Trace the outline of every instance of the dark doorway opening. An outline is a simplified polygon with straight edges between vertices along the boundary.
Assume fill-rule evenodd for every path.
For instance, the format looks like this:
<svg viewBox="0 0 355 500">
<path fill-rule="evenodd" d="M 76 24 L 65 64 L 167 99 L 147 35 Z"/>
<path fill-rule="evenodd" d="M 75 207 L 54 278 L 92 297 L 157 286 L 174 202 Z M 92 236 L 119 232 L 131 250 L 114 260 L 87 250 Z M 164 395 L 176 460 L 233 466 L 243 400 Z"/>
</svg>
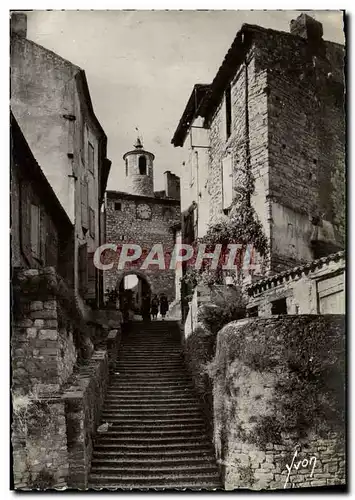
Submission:
<svg viewBox="0 0 355 500">
<path fill-rule="evenodd" d="M 124 276 L 121 281 L 119 287 L 119 299 L 120 307 L 125 319 L 133 315 L 141 315 L 143 305 L 144 297 L 148 297 L 151 298 L 151 291 L 150 286 L 146 279 L 134 273 L 132 273 Z"/>
<path fill-rule="evenodd" d="M 271 314 L 276 315 L 288 314 L 287 313 L 287 307 L 286 298 L 284 298 L 272 302 Z"/>
</svg>

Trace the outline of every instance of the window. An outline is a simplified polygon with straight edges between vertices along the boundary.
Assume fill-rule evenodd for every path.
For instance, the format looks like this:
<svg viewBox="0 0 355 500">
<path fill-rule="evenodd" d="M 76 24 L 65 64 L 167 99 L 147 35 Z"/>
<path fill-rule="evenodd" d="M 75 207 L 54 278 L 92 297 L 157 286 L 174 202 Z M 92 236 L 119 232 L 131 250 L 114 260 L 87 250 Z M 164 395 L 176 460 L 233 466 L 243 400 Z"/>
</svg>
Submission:
<svg viewBox="0 0 355 500">
<path fill-rule="evenodd" d="M 271 314 L 276 315 L 288 314 L 287 313 L 287 307 L 286 298 L 284 298 L 272 302 Z"/>
<path fill-rule="evenodd" d="M 89 142 L 88 143 L 88 168 L 91 173 L 94 174 L 94 149 L 93 145 Z"/>
<path fill-rule="evenodd" d="M 83 296 L 86 294 L 88 287 L 88 258 L 87 245 L 86 243 L 79 246 L 78 254 L 79 288 L 80 291 Z"/>
<path fill-rule="evenodd" d="M 81 224 L 83 229 L 86 230 L 88 229 L 88 222 L 89 224 L 88 217 L 88 184 L 86 179 L 81 179 Z"/>
<path fill-rule="evenodd" d="M 95 211 L 90 206 L 89 208 L 89 232 L 92 237 L 95 238 Z"/>
<path fill-rule="evenodd" d="M 231 132 L 232 113 L 231 104 L 231 86 L 230 83 L 225 91 L 225 105 L 226 125 L 226 139 L 230 138 Z"/>
<path fill-rule="evenodd" d="M 127 177 L 128 175 L 128 160 L 126 157 L 125 162 L 125 173 Z"/>
<path fill-rule="evenodd" d="M 232 204 L 233 198 L 233 181 L 232 160 L 232 156 L 230 155 L 222 160 L 222 177 L 223 191 L 222 195 L 223 197 L 222 204 L 222 208 L 224 211 L 229 209 Z"/>
<path fill-rule="evenodd" d="M 32 254 L 36 259 L 40 259 L 41 249 L 40 228 L 41 218 L 40 207 L 36 205 L 31 204 L 31 242 L 31 250 Z"/>
<path fill-rule="evenodd" d="M 248 311 L 248 312 L 247 316 L 250 317 L 258 317 L 258 306 L 253 306 L 255 307 L 251 307 Z"/>
<path fill-rule="evenodd" d="M 145 156 L 140 156 L 139 159 L 139 174 L 142 175 L 147 175 L 147 161 Z"/>
<path fill-rule="evenodd" d="M 121 211 L 122 209 L 122 204 L 120 202 L 116 202 L 115 204 L 114 202 L 114 207 L 115 211 Z"/>
</svg>

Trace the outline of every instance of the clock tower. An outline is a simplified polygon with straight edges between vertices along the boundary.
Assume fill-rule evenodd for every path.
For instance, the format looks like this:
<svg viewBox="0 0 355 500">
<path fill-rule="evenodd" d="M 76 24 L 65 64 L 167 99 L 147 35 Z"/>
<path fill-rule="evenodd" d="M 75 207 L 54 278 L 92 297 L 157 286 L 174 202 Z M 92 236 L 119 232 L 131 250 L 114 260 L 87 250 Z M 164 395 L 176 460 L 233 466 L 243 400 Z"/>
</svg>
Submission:
<svg viewBox="0 0 355 500">
<path fill-rule="evenodd" d="M 138 137 L 134 145 L 134 149 L 124 154 L 123 159 L 125 163 L 125 184 L 127 193 L 148 196 L 154 196 L 153 179 L 153 162 L 155 157 L 152 153 L 145 150 L 141 141 Z"/>
<path fill-rule="evenodd" d="M 116 191 L 106 190 L 104 211 L 106 238 L 106 243 L 114 244 L 120 247 L 125 244 L 138 246 L 142 251 L 142 256 L 147 256 L 157 243 L 162 247 L 166 261 L 173 251 L 175 243 L 175 232 L 180 223 L 180 178 L 169 170 L 164 171 L 164 179 L 165 189 L 161 191 L 154 191 L 153 182 L 153 168 L 154 154 L 145 150 L 141 139 L 137 138 L 133 149 L 124 154 L 123 172 L 125 181 L 123 190 Z M 122 268 L 118 266 L 119 252 L 109 252 L 106 262 L 113 266 L 103 272 L 103 285 L 106 292 L 116 290 L 119 295 L 119 303 L 130 295 L 134 298 L 133 308 L 139 311 L 143 295 L 166 294 L 170 303 L 175 300 L 176 291 L 175 280 L 175 270 L 154 263 L 144 268 L 143 262 L 128 264 Z"/>
</svg>

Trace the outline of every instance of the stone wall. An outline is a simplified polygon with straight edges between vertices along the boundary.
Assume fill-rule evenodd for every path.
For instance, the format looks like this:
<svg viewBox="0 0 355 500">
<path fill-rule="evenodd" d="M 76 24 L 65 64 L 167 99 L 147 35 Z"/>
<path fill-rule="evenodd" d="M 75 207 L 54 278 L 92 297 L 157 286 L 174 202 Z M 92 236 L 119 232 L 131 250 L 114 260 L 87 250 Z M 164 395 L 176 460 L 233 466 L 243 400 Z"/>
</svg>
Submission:
<svg viewBox="0 0 355 500">
<path fill-rule="evenodd" d="M 257 35 L 256 66 L 259 71 L 267 71 L 268 105 L 268 119 L 269 195 L 272 202 L 273 231 L 272 252 L 272 267 L 276 272 L 283 270 L 296 260 L 309 260 L 309 239 L 312 229 L 310 218 L 315 215 L 334 224 L 335 216 L 332 198 L 334 188 L 332 179 L 337 167 L 345 169 L 344 57 L 344 48 L 338 44 L 321 41 L 316 45 L 298 37 L 283 33 L 271 33 Z M 280 223 L 280 219 L 288 219 L 285 224 Z M 285 257 L 291 260 L 284 263 Z"/>
<path fill-rule="evenodd" d="M 223 184 L 222 173 L 222 160 L 232 157 L 234 196 L 247 185 L 247 171 L 251 172 L 254 188 L 252 203 L 271 245 L 269 268 L 273 274 L 315 258 L 310 244 L 313 229 L 312 218 L 319 218 L 322 224 L 327 225 L 326 243 L 339 249 L 339 237 L 335 229 L 336 216 L 332 200 L 334 193 L 334 174 L 345 166 L 344 60 L 344 48 L 336 43 L 320 41 L 317 46 L 300 37 L 277 31 L 254 28 L 252 45 L 241 64 L 236 66 L 230 81 L 231 89 L 231 132 L 228 138 L 226 132 L 226 100 L 221 89 L 215 90 L 222 93 L 215 111 L 203 125 L 209 129 L 209 160 L 208 181 L 210 201 L 210 222 L 214 221 L 222 211 Z M 225 71 L 233 72 L 232 68 L 225 67 Z"/>
<path fill-rule="evenodd" d="M 42 489 L 53 488 L 59 489 L 67 487 L 68 464 L 67 439 L 64 402 L 60 397 L 42 398 L 32 393 L 31 397 L 20 395 L 13 397 L 12 447 L 13 451 L 13 479 L 15 489 Z"/>
<path fill-rule="evenodd" d="M 66 426 L 67 430 L 69 471 L 68 478 L 68 486 L 81 489 L 87 488 L 88 476 L 90 467 L 93 445 L 93 438 L 101 417 L 101 412 L 106 391 L 109 369 L 109 360 L 106 350 L 99 350 L 94 352 L 88 363 L 77 371 L 64 391 L 63 396 L 65 403 Z"/>
<path fill-rule="evenodd" d="M 91 459 L 92 443 L 100 417 L 110 369 L 114 368 L 120 343 L 120 323 L 111 318 L 117 328 L 112 329 L 106 314 L 97 314 L 90 326 L 83 320 L 72 296 L 53 268 L 40 269 L 21 270 L 15 274 L 11 347 L 13 420 L 12 435 L 14 485 L 16 489 L 37 488 L 41 489 L 66 487 L 85 488 Z M 94 343 L 97 347 L 94 352 Z"/>
<path fill-rule="evenodd" d="M 230 138 L 225 137 L 225 100 L 223 99 L 211 120 L 210 127 L 210 148 L 209 177 L 208 181 L 210 200 L 210 221 L 214 221 L 222 211 L 222 194 L 223 190 L 222 173 L 222 160 L 228 156 L 232 155 L 233 173 L 233 187 L 237 190 L 245 187 L 247 182 L 246 173 L 249 160 L 251 171 L 255 180 L 255 190 L 252 202 L 263 225 L 265 233 L 269 235 L 267 222 L 268 208 L 267 192 L 268 184 L 268 156 L 267 151 L 268 137 L 267 112 L 267 74 L 265 70 L 256 69 L 254 60 L 251 51 L 246 57 L 246 62 L 239 67 L 231 84 L 232 127 Z"/>
<path fill-rule="evenodd" d="M 339 315 L 322 316 L 286 316 L 269 319 L 253 319 L 230 323 L 219 332 L 215 359 L 210 372 L 213 379 L 214 403 L 214 435 L 217 457 L 224 470 L 225 489 L 232 490 L 237 488 L 260 489 L 276 489 L 339 485 L 345 484 L 345 326 L 344 317 Z M 291 472 L 288 478 L 288 471 L 291 466 Z"/>
<path fill-rule="evenodd" d="M 147 280 L 153 294 L 166 293 L 170 303 L 175 299 L 175 270 L 165 269 L 159 269 L 158 265 L 151 265 L 146 269 L 141 269 L 144 260 L 154 245 L 161 244 L 166 258 L 167 268 L 170 262 L 170 256 L 175 244 L 173 226 L 180 222 L 180 210 L 179 203 L 174 200 L 160 200 L 153 198 L 135 196 L 123 196 L 118 193 L 109 192 L 106 209 L 106 242 L 121 245 L 130 243 L 140 245 L 144 252 L 141 261 L 126 264 L 125 269 L 121 270 L 117 269 L 118 260 L 119 256 L 110 251 L 106 253 L 108 261 L 104 256 L 101 261 L 113 262 L 113 269 L 104 271 L 104 285 L 106 290 L 118 287 L 124 275 L 136 272 Z M 150 220 L 142 220 L 137 217 L 137 205 L 142 203 L 148 204 L 152 211 Z M 121 204 L 120 210 L 115 209 L 116 202 Z"/>
</svg>

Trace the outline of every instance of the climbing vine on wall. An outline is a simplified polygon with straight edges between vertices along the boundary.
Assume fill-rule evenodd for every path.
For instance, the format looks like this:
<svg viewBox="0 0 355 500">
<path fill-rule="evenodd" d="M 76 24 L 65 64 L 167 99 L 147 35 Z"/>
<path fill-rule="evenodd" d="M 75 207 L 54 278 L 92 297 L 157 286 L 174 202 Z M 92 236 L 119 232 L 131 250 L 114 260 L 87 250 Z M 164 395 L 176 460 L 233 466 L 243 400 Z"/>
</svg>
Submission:
<svg viewBox="0 0 355 500">
<path fill-rule="evenodd" d="M 228 386 L 233 387 L 233 381 L 241 378 L 240 370 L 243 365 L 255 372 L 262 373 L 267 372 L 277 374 L 274 395 L 268 404 L 274 408 L 271 415 L 256 415 L 255 427 L 250 432 L 241 427 L 238 431 L 239 438 L 243 441 L 257 444 L 262 447 L 269 443 L 281 443 L 285 433 L 299 439 L 305 438 L 311 429 L 324 438 L 331 431 L 343 436 L 345 428 L 345 356 L 344 319 L 339 316 L 325 315 L 323 316 L 302 316 L 288 320 L 256 320 L 244 326 L 241 333 L 234 324 L 229 324 L 219 337 L 219 346 L 214 359 L 208 368 L 208 373 L 218 387 L 222 387 L 223 394 L 228 393 Z M 234 395 L 236 405 L 238 409 L 238 396 Z"/>
<path fill-rule="evenodd" d="M 221 269 L 226 262 L 228 251 L 228 244 L 239 244 L 241 246 L 237 254 L 235 263 L 240 270 L 242 268 L 242 264 L 247 246 L 262 257 L 266 257 L 268 250 L 268 243 L 261 224 L 255 211 L 249 202 L 247 197 L 243 197 L 241 201 L 234 201 L 229 216 L 221 215 L 219 219 L 214 223 L 210 225 L 205 236 L 197 240 L 197 244 L 206 244 L 206 252 L 210 251 L 213 252 L 217 244 L 222 245 L 221 255 L 216 269 L 212 269 L 212 260 L 209 259 L 203 262 L 203 266 L 198 270 L 193 264 L 187 269 L 182 281 L 193 288 L 198 284 L 202 284 L 210 287 L 216 284 L 223 284 L 225 275 L 228 275 L 228 271 Z"/>
<path fill-rule="evenodd" d="M 343 164 L 339 163 L 336 167 L 332 177 L 333 190 L 332 197 L 333 204 L 334 210 L 334 221 L 340 237 L 341 237 L 343 242 L 345 242 L 346 232 L 346 193 L 345 174 L 345 170 Z"/>
</svg>

